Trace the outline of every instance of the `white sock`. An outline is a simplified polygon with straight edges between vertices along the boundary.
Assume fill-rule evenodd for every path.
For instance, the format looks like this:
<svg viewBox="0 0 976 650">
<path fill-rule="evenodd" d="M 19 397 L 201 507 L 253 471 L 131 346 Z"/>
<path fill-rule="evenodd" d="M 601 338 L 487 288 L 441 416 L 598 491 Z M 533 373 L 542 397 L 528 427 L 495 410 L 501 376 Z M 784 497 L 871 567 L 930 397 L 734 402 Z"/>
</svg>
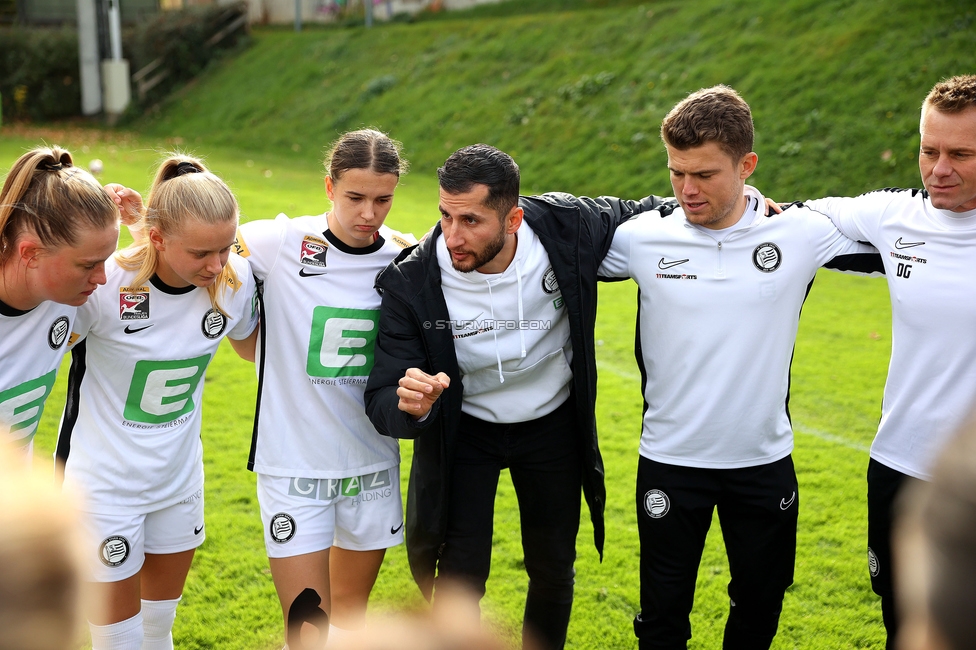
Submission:
<svg viewBox="0 0 976 650">
<path fill-rule="evenodd" d="M 146 600 L 141 600 L 142 612 L 144 623 L 144 639 L 140 650 L 173 650 L 172 628 L 176 615 L 177 606 L 181 598 L 171 600 L 152 601 Z"/>
<path fill-rule="evenodd" d="M 143 641 L 143 619 L 141 613 L 137 613 L 134 617 L 113 624 L 100 626 L 89 623 L 93 650 L 141 650 Z"/>
<path fill-rule="evenodd" d="M 329 628 L 329 634 L 325 648 L 329 648 L 333 647 L 349 637 L 357 634 L 360 630 L 349 630 L 336 627 L 330 623 Z"/>
</svg>

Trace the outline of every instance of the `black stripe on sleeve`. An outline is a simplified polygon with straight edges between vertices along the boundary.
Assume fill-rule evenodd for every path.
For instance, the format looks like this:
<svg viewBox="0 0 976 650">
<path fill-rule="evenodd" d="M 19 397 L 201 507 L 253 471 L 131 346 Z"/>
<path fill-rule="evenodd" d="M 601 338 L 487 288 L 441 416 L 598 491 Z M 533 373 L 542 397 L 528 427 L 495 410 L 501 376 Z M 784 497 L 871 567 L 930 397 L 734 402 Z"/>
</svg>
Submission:
<svg viewBox="0 0 976 650">
<path fill-rule="evenodd" d="M 251 443 L 247 467 L 250 471 L 254 471 L 260 411 L 264 381 L 265 367 L 267 355 L 266 337 L 268 329 L 267 322 L 267 314 L 264 303 L 263 292 L 264 283 L 255 276 L 260 314 L 259 327 L 259 334 L 261 353 L 258 371 L 258 383 Z"/>
<path fill-rule="evenodd" d="M 641 379 L 642 414 L 640 425 L 639 438 L 642 434 L 643 430 L 643 420 L 649 405 L 646 401 L 646 389 L 647 377 L 646 368 L 643 356 L 641 340 L 641 293 L 638 286 L 637 299 L 637 310 L 635 332 L 635 356 Z"/>
<path fill-rule="evenodd" d="M 823 266 L 825 268 L 855 274 L 861 274 L 875 276 L 885 275 L 885 271 L 883 263 L 883 259 L 879 253 L 856 253 L 852 254 L 839 255 L 826 262 Z"/>
<path fill-rule="evenodd" d="M 71 363 L 68 376 L 66 401 L 60 425 L 55 454 L 56 459 L 62 464 L 67 462 L 70 451 L 71 436 L 78 418 L 80 401 L 80 387 L 86 371 L 86 340 L 82 340 L 71 351 Z"/>
</svg>

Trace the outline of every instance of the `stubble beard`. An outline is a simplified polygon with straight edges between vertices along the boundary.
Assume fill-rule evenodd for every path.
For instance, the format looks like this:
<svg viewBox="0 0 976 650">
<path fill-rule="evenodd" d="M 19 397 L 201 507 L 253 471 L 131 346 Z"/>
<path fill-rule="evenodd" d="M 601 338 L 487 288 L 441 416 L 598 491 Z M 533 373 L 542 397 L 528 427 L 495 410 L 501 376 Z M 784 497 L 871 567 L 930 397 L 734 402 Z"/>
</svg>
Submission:
<svg viewBox="0 0 976 650">
<path fill-rule="evenodd" d="M 740 203 L 741 195 L 734 195 L 734 198 L 728 203 L 717 208 L 713 203 L 709 202 L 709 207 L 713 208 L 709 213 L 702 215 L 697 215 L 693 218 L 689 218 L 686 212 L 686 217 L 689 222 L 706 228 L 721 222 L 727 218 L 739 207 Z"/>
<path fill-rule="evenodd" d="M 482 267 L 492 261 L 503 249 L 506 242 L 507 234 L 504 228 L 501 228 L 497 237 L 490 241 L 479 251 L 472 253 L 473 258 L 464 263 L 460 263 L 452 257 L 452 265 L 455 270 L 464 273 L 472 272 Z"/>
</svg>

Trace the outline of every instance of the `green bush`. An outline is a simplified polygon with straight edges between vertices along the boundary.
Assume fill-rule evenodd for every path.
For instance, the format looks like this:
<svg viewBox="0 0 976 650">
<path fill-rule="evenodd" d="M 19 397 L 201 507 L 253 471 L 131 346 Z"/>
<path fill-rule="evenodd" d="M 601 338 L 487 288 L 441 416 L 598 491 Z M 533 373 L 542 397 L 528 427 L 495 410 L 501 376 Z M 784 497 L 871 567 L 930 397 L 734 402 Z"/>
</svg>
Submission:
<svg viewBox="0 0 976 650">
<path fill-rule="evenodd" d="M 81 106 L 77 29 L 72 28 L 0 27 L 0 95 L 2 99 L 2 115 L 8 120 L 44 121 L 80 115 Z M 223 51 L 242 47 L 247 41 L 246 26 L 214 44 L 207 43 L 213 35 L 247 13 L 246 4 L 194 7 L 179 11 L 162 12 L 123 32 L 123 55 L 129 59 L 132 73 L 160 57 L 164 62 L 153 74 L 166 70 L 170 73 L 142 99 L 133 87 L 133 104 L 149 105 L 158 101 L 175 87 L 191 79 Z"/>
<path fill-rule="evenodd" d="M 35 28 L 13 27 L 0 29 L 0 91 L 3 115 L 8 120 L 41 120 L 61 118 L 80 114 L 80 95 L 77 30 L 63 28 Z"/>
</svg>

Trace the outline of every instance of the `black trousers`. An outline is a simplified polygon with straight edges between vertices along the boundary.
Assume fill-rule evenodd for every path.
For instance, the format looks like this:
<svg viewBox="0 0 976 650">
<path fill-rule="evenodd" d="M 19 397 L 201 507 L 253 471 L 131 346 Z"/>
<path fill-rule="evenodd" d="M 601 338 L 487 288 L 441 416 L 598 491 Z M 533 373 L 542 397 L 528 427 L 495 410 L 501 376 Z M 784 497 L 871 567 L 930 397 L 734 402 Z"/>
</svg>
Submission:
<svg viewBox="0 0 976 650">
<path fill-rule="evenodd" d="M 776 632 L 785 590 L 793 582 L 798 506 L 798 487 L 791 456 L 773 463 L 740 469 L 698 469 L 660 463 L 640 457 L 637 480 L 637 511 L 641 548 L 641 611 L 633 622 L 641 650 L 685 649 L 692 633 L 689 618 L 693 603 L 698 570 L 713 511 L 717 508 L 729 561 L 731 577 L 728 589 L 731 604 L 722 646 L 727 649 L 768 649 Z"/>
<path fill-rule="evenodd" d="M 872 458 L 869 462 L 867 474 L 868 492 L 868 565 L 873 590 L 881 599 L 883 620 L 887 633 L 886 650 L 893 650 L 899 623 L 896 609 L 892 578 L 894 567 L 891 546 L 892 527 L 895 503 L 903 486 L 918 479 L 908 476 L 879 462 Z"/>
<path fill-rule="evenodd" d="M 572 606 L 575 577 L 575 548 L 580 519 L 581 499 L 581 463 L 575 424 L 575 403 L 572 397 L 552 413 L 533 421 L 509 424 L 490 423 L 462 414 L 458 445 L 450 482 L 447 537 L 439 558 L 435 597 L 438 584 L 445 580 L 465 583 L 482 597 L 490 571 L 494 504 L 500 470 L 509 467 L 519 506 L 524 562 L 529 581 L 524 617 L 523 636 L 546 649 L 563 649 Z"/>
</svg>

